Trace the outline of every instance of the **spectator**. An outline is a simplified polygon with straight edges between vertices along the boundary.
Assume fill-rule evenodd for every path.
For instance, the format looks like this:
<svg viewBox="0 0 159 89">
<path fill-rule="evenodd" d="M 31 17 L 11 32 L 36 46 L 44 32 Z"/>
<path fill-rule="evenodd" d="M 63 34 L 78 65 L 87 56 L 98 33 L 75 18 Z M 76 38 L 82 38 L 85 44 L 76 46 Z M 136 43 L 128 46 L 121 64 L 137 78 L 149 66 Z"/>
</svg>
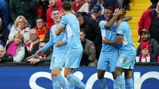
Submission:
<svg viewBox="0 0 159 89">
<path fill-rule="evenodd" d="M 139 26 L 138 31 L 139 36 L 141 34 L 139 33 L 143 30 L 141 29 L 145 29 L 149 30 L 151 38 L 155 39 L 155 41 L 156 39 L 158 43 L 159 41 L 159 35 L 158 37 L 159 33 L 158 35 L 159 31 L 158 28 L 159 30 L 159 24 L 158 26 L 159 21 L 158 17 L 159 19 L 159 3 L 158 1 L 156 8 L 154 9 L 149 9 L 144 12 L 141 17 L 138 23 L 138 28 Z"/>
<path fill-rule="evenodd" d="M 117 0 L 118 8 L 122 8 L 122 7 L 124 0 Z"/>
<path fill-rule="evenodd" d="M 151 48 L 150 44 L 147 42 L 143 42 L 141 46 L 141 52 L 139 56 L 140 60 L 140 62 L 149 62 L 148 60 L 148 56 L 150 58 L 151 53 L 150 55 Z"/>
<path fill-rule="evenodd" d="M 77 12 L 83 4 L 82 0 L 74 0 L 76 1 L 72 2 L 72 9 L 75 11 L 73 12 Z"/>
<path fill-rule="evenodd" d="M 124 9 L 129 10 L 131 8 L 129 6 L 130 0 L 117 0 L 118 8 L 126 8 Z"/>
<path fill-rule="evenodd" d="M 154 39 L 150 37 L 150 32 L 147 30 L 143 29 L 140 34 L 141 39 L 142 41 L 138 47 L 137 50 L 137 56 L 139 56 L 141 52 L 141 48 L 142 42 L 147 42 L 151 45 L 151 49 L 150 53 L 151 54 L 150 57 L 151 55 L 150 59 L 151 58 L 150 61 L 151 62 L 156 62 L 157 60 L 157 58 L 159 54 L 158 48 L 159 50 L 159 45 L 157 41 Z"/>
<path fill-rule="evenodd" d="M 50 31 L 51 28 L 55 23 L 53 19 L 51 17 L 51 13 L 54 8 L 58 8 L 60 11 L 61 16 L 62 14 L 62 4 L 61 0 L 49 0 L 50 7 L 48 8 L 46 13 L 46 17 L 47 21 L 46 19 L 47 23 L 47 26 Z"/>
<path fill-rule="evenodd" d="M 2 20 L 0 17 L 0 41 L 2 42 L 3 46 L 5 46 L 8 39 L 9 33 L 9 31 L 5 25 L 3 25 Z"/>
<path fill-rule="evenodd" d="M 100 30 L 98 25 L 98 21 L 95 19 L 91 17 L 88 16 L 90 15 L 77 13 L 75 14 L 78 19 L 80 26 L 80 28 L 84 29 L 86 33 L 86 38 L 90 40 L 94 43 L 96 51 L 96 57 L 98 60 L 100 52 L 101 51 L 102 39 Z"/>
<path fill-rule="evenodd" d="M 34 28 L 36 28 L 38 32 L 38 36 L 41 42 L 42 41 L 48 42 L 49 38 L 49 33 L 50 35 L 48 28 L 47 30 L 45 19 L 42 17 L 37 17 L 36 22 L 36 27 Z"/>
<path fill-rule="evenodd" d="M 101 6 L 102 11 L 101 15 L 104 15 L 104 11 L 106 7 L 112 7 L 110 8 L 115 9 L 116 8 L 115 3 L 115 1 L 113 0 L 97 0 L 97 3 L 96 4 Z"/>
<path fill-rule="evenodd" d="M 96 57 L 96 53 L 94 43 L 86 38 L 85 39 L 86 35 L 86 34 L 84 30 L 82 29 L 81 28 L 80 34 L 80 38 L 83 48 L 83 53 L 82 58 L 80 64 L 80 66 L 96 66 L 97 63 L 96 59 L 97 61 Z"/>
<path fill-rule="evenodd" d="M 124 0 L 123 5 L 122 7 L 127 10 L 130 10 L 130 5 L 129 7 L 130 0 Z"/>
<path fill-rule="evenodd" d="M 91 4 L 91 0 L 85 0 L 85 2 L 80 8 L 77 12 L 84 12 L 89 13 L 91 9 L 90 10 Z"/>
<path fill-rule="evenodd" d="M 104 11 L 105 9 L 104 4 L 105 4 L 103 0 L 97 0 L 97 6 L 98 4 L 101 8 L 101 15 L 104 15 Z M 94 7 L 93 5 L 93 9 L 94 11 Z"/>
<path fill-rule="evenodd" d="M 96 19 L 99 23 L 100 21 L 105 19 L 104 16 L 105 15 L 101 15 L 102 11 L 102 9 L 100 5 L 94 5 L 93 9 L 92 10 L 93 13 L 91 14 L 92 18 Z M 104 12 L 103 11 L 103 13 L 104 13 Z"/>
<path fill-rule="evenodd" d="M 159 0 L 150 0 L 151 2 L 151 6 L 147 9 L 150 9 L 155 8 Z"/>
<path fill-rule="evenodd" d="M 25 44 L 30 38 L 29 37 L 29 32 L 30 28 L 28 27 L 28 23 L 24 16 L 21 15 L 17 17 L 15 21 L 13 26 L 12 27 L 9 35 L 8 42 L 9 42 L 13 41 L 14 37 L 14 34 L 17 33 L 22 33 L 24 37 L 24 40 L 23 40 Z"/>
<path fill-rule="evenodd" d="M 2 20 L 5 26 L 7 27 L 9 23 L 9 12 L 8 3 L 4 0 L 0 0 L 0 17 Z"/>
<path fill-rule="evenodd" d="M 49 7 L 49 3 L 48 0 L 38 0 L 36 4 L 37 16 L 39 17 L 43 17 L 46 21 L 46 12 Z"/>
<path fill-rule="evenodd" d="M 35 64 L 41 62 L 50 62 L 51 60 L 52 52 L 49 50 L 47 50 L 38 55 L 34 54 L 26 58 L 26 61 L 29 62 L 29 63 L 34 65 Z M 39 43 L 39 45 L 38 49 L 39 49 L 46 45 L 46 42 L 42 41 Z"/>
<path fill-rule="evenodd" d="M 1 44 L 0 47 L 0 63 L 5 62 L 13 62 L 13 58 L 12 55 L 6 53 L 4 48 Z"/>
<path fill-rule="evenodd" d="M 15 33 L 14 37 L 14 41 L 11 42 L 7 44 L 6 49 L 6 51 L 7 53 L 12 55 L 13 57 L 13 61 L 16 62 L 21 62 L 25 55 L 25 46 L 23 42 L 23 40 L 24 38 L 22 33 Z"/>
<path fill-rule="evenodd" d="M 10 15 L 13 23 L 19 15 L 22 15 L 27 19 L 28 23 L 32 29 L 35 25 L 35 20 L 37 15 L 36 12 L 36 0 L 10 0 L 9 5 Z"/>
<path fill-rule="evenodd" d="M 32 28 L 34 29 L 31 29 L 29 34 L 30 40 L 24 45 L 26 45 L 25 50 L 25 56 L 23 62 L 25 59 L 25 58 L 34 54 L 35 54 L 38 49 L 39 44 L 40 40 L 38 37 L 38 33 L 36 29 Z"/>
<path fill-rule="evenodd" d="M 0 39 L 0 45 L 4 46 L 4 44 Z"/>
</svg>

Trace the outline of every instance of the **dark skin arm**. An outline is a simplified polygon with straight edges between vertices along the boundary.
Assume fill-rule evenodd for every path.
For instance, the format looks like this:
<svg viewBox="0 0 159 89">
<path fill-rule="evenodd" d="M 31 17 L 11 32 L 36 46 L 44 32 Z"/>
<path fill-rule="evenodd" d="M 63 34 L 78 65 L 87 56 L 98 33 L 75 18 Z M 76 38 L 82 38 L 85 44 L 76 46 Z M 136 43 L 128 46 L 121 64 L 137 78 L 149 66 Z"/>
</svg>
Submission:
<svg viewBox="0 0 159 89">
<path fill-rule="evenodd" d="M 132 16 L 124 16 L 122 19 L 118 20 L 118 21 L 116 24 L 117 29 L 118 27 L 122 21 L 130 21 L 132 18 Z"/>
<path fill-rule="evenodd" d="M 117 19 L 118 17 L 119 16 L 123 14 L 124 14 L 124 10 L 122 9 L 115 9 L 115 13 L 114 13 L 112 18 L 111 18 L 107 24 L 105 24 L 105 27 L 108 28 L 112 26 Z M 126 21 L 128 19 L 129 20 L 131 18 L 126 18 Z"/>
<path fill-rule="evenodd" d="M 123 18 L 119 20 L 123 21 L 130 21 L 132 18 L 132 16 L 126 16 Z"/>
<path fill-rule="evenodd" d="M 114 15 L 109 21 L 106 25 L 105 23 L 105 27 L 108 28 L 112 26 L 118 17 L 118 15 Z"/>
<path fill-rule="evenodd" d="M 116 40 L 113 40 L 111 41 L 104 37 L 102 41 L 103 41 L 104 44 L 117 45 L 118 45 L 122 42 L 123 38 L 123 36 L 119 34 L 117 34 Z"/>
</svg>

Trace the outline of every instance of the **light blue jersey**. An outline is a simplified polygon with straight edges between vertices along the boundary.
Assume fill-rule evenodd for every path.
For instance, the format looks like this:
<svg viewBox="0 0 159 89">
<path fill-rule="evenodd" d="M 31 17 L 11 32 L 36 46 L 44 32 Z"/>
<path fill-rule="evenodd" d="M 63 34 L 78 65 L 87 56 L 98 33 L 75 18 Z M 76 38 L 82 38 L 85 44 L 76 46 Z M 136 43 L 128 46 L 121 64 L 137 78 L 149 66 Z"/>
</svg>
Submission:
<svg viewBox="0 0 159 89">
<path fill-rule="evenodd" d="M 115 65 L 117 61 L 118 57 L 118 50 L 116 45 L 110 45 L 102 43 L 102 48 L 100 54 L 100 56 L 98 62 L 97 69 L 102 70 L 106 70 L 107 72 L 107 67 L 110 66 L 110 72 L 114 72 L 115 70 L 115 66 L 117 65 Z M 103 39 L 104 37 L 107 38 L 109 40 L 115 40 L 116 38 L 116 28 L 115 24 L 117 23 L 115 23 L 109 28 L 105 28 L 105 24 L 107 24 L 107 21 L 105 20 L 103 20 L 99 23 L 102 37 Z"/>
<path fill-rule="evenodd" d="M 117 62 L 116 66 L 119 67 L 126 69 L 133 69 L 134 67 L 136 54 L 136 50 L 135 47 L 132 42 L 132 38 L 129 24 L 127 23 L 129 22 L 123 21 L 125 22 L 121 22 L 117 30 L 117 34 L 119 34 L 123 36 L 123 39 L 121 44 L 119 45 L 118 46 L 120 54 L 120 55 Z"/>
<path fill-rule="evenodd" d="M 56 24 L 51 27 L 50 36 L 48 43 L 43 47 L 42 46 L 41 51 L 43 51 L 51 47 L 53 47 L 53 53 L 51 62 L 50 67 L 51 71 L 53 68 L 61 68 L 62 69 L 64 65 L 65 61 L 66 57 L 65 59 L 67 51 L 66 44 L 62 45 L 64 46 L 56 47 L 55 44 L 60 41 L 65 41 L 66 39 L 65 30 L 63 30 L 63 32 L 58 36 L 57 37 L 55 33 L 56 29 L 56 26 L 60 24 Z"/>
<path fill-rule="evenodd" d="M 82 44 L 81 46 L 80 35 L 80 29 L 78 20 L 77 20 L 76 16 L 75 16 L 72 14 L 66 14 L 68 15 L 64 15 L 61 20 L 61 24 L 62 24 L 64 28 L 64 24 L 66 26 L 65 30 L 66 29 L 67 36 L 68 52 L 66 56 L 65 68 L 74 68 L 79 67 L 82 55 L 83 49 Z"/>
<path fill-rule="evenodd" d="M 116 23 L 115 23 L 109 28 L 105 28 L 105 24 L 108 22 L 105 20 L 103 20 L 99 23 L 102 37 L 103 39 L 104 37 L 108 39 L 109 40 L 115 40 L 116 38 Z M 112 45 L 104 44 L 102 42 L 102 51 L 111 52 L 116 51 L 117 50 L 117 46 L 116 45 Z"/>
<path fill-rule="evenodd" d="M 72 14 L 66 14 L 68 15 L 64 15 L 61 20 L 61 24 L 66 25 L 67 37 L 68 41 L 67 39 L 69 49 L 76 48 L 80 48 L 78 47 L 82 48 L 82 46 L 80 40 L 80 30 L 79 23 L 76 17 Z"/>
<path fill-rule="evenodd" d="M 132 37 L 129 24 L 127 23 L 129 22 L 123 21 L 125 22 L 121 22 L 120 25 L 117 30 L 117 34 L 119 34 L 123 36 L 123 40 L 121 44 L 119 45 L 118 46 L 120 52 L 126 54 L 136 55 L 136 51 L 135 47 L 132 42 Z"/>
</svg>

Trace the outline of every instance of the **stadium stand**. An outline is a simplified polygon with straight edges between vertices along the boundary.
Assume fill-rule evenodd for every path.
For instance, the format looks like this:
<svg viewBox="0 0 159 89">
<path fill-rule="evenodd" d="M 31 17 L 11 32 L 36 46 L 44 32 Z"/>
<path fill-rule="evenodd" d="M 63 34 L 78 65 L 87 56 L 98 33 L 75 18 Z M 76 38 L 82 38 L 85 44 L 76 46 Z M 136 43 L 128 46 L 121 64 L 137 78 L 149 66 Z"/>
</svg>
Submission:
<svg viewBox="0 0 159 89">
<path fill-rule="evenodd" d="M 131 10 L 127 11 L 126 15 L 128 16 L 132 16 L 133 17 L 131 21 L 129 21 L 131 29 L 133 40 L 133 42 L 136 48 L 138 47 L 139 43 L 138 42 L 139 38 L 137 30 L 138 28 L 138 22 L 143 12 L 147 9 L 148 9 L 148 8 L 151 4 L 150 0 L 130 0 L 130 5 L 129 3 L 130 7 L 130 9 Z"/>
</svg>

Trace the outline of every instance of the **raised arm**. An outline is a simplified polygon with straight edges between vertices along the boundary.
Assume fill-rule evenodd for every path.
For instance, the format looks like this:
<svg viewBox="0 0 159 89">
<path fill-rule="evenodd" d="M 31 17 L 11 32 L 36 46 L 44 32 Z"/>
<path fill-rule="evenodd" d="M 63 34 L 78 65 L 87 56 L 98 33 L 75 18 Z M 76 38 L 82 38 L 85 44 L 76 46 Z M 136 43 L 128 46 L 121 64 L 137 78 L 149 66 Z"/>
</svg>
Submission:
<svg viewBox="0 0 159 89">
<path fill-rule="evenodd" d="M 109 20 L 107 24 L 105 24 L 105 27 L 108 28 L 112 26 L 117 19 L 119 15 L 120 15 L 124 14 L 124 10 L 122 9 L 115 9 L 115 11 L 112 18 Z"/>
</svg>

